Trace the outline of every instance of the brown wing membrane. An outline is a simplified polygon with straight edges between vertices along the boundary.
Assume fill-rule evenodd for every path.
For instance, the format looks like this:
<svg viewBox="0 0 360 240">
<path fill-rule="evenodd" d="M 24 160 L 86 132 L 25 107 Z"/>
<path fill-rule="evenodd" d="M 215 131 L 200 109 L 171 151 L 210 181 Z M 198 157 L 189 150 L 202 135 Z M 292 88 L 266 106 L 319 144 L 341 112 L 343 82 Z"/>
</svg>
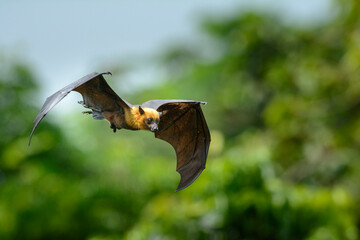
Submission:
<svg viewBox="0 0 360 240">
<path fill-rule="evenodd" d="M 106 82 L 102 75 L 97 76 L 99 77 L 94 78 L 75 88 L 74 87 L 74 91 L 81 93 L 83 100 L 82 104 L 86 107 L 91 109 L 97 112 L 102 112 L 106 111 L 110 112 L 122 110 L 126 108 L 130 108 L 131 104 L 128 103 L 117 95 Z"/>
<path fill-rule="evenodd" d="M 111 74 L 110 72 L 106 73 L 98 73 L 94 72 L 70 84 L 47 98 L 41 110 L 37 116 L 34 122 L 34 126 L 32 130 L 28 144 L 30 145 L 31 139 L 34 132 L 37 126 L 50 110 L 66 96 L 72 91 L 76 91 L 82 94 L 84 100 L 83 105 L 95 111 L 101 112 L 104 111 L 120 111 L 125 108 L 129 108 L 130 104 L 121 99 L 110 87 L 105 80 L 103 76 L 105 74 Z"/>
<path fill-rule="evenodd" d="M 210 142 L 210 133 L 201 108 L 200 105 L 201 102 L 177 100 L 163 101 L 165 100 L 154 100 L 154 103 L 148 102 L 144 105 L 156 107 L 158 105 L 157 111 L 162 112 L 162 114 L 159 125 L 159 131 L 155 133 L 155 137 L 166 141 L 172 145 L 176 152 L 177 158 L 177 171 L 181 174 L 181 179 L 177 191 L 187 187 L 196 179 L 205 168 Z"/>
</svg>

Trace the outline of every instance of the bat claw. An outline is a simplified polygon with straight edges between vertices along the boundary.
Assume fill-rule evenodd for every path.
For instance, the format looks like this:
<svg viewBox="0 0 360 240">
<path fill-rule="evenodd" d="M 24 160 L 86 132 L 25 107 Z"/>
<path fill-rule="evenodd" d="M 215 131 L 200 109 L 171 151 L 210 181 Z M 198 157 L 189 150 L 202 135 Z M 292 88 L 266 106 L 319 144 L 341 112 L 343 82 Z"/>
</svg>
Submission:
<svg viewBox="0 0 360 240">
<path fill-rule="evenodd" d="M 94 112 L 90 111 L 84 111 L 81 113 L 86 114 L 92 114 Z"/>
<path fill-rule="evenodd" d="M 86 108 L 88 108 L 90 107 L 83 102 L 85 101 L 78 101 L 79 104 Z"/>
<path fill-rule="evenodd" d="M 111 75 L 112 77 L 112 73 L 110 72 L 105 72 L 100 74 L 102 74 L 102 75 L 106 74 L 107 75 Z"/>
</svg>

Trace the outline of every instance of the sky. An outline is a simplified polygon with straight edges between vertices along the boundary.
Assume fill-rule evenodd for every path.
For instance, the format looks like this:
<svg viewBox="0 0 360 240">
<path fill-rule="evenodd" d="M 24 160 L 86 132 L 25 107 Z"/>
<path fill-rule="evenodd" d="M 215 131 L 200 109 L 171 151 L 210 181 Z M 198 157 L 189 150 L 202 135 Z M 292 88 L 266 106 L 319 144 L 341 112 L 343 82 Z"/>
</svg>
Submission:
<svg viewBox="0 0 360 240">
<path fill-rule="evenodd" d="M 202 40 L 199 31 L 199 24 L 204 16 L 212 16 L 216 18 L 225 18 L 240 11 L 244 12 L 250 9 L 271 11 L 282 16 L 291 24 L 307 24 L 326 20 L 332 10 L 330 0 L 306 0 L 302 1 L 292 0 L 228 0 L 224 1 L 200 0 L 167 1 L 163 0 L 139 1 L 112 0 L 102 1 L 90 0 L 64 1 L 34 0 L 30 1 L 22 0 L 13 1 L 4 0 L 0 1 L 0 47 L 2 54 L 11 58 L 21 59 L 30 64 L 33 68 L 42 90 L 40 98 L 44 98 L 66 85 L 93 71 L 106 71 L 103 64 L 114 59 L 120 63 L 129 61 L 134 58 L 141 59 L 155 54 L 175 42 L 198 42 Z M 147 80 L 156 77 L 156 71 L 141 71 L 136 70 L 128 78 L 141 78 Z"/>
</svg>

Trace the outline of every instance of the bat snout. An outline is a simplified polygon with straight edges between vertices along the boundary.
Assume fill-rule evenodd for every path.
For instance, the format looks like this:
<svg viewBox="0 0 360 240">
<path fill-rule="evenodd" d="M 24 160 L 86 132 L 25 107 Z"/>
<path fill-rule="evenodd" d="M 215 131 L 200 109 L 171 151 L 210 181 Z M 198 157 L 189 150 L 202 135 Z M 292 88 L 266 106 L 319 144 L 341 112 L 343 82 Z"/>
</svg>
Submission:
<svg viewBox="0 0 360 240">
<path fill-rule="evenodd" d="M 154 125 L 150 127 L 150 131 L 153 132 L 157 132 L 159 130 L 157 125 Z"/>
</svg>

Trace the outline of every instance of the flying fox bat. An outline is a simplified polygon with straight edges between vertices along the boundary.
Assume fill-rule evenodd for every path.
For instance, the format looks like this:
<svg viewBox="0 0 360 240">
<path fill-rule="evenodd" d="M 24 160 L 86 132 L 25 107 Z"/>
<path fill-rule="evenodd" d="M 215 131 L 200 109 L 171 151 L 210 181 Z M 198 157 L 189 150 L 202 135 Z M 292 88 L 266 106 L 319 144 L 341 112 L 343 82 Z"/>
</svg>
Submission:
<svg viewBox="0 0 360 240">
<path fill-rule="evenodd" d="M 181 177 L 180 182 L 176 190 L 177 191 L 185 188 L 195 181 L 196 179 L 205 168 L 210 142 L 210 133 L 200 105 L 207 103 L 198 101 L 186 100 L 151 100 L 139 105 L 133 105 L 122 99 L 113 91 L 104 78 L 103 75 L 112 73 L 98 73 L 94 72 L 70 84 L 47 98 L 41 110 L 35 119 L 28 145 L 30 146 L 31 139 L 38 124 L 53 107 L 72 91 L 78 91 L 84 99 L 78 103 L 91 110 L 82 112 L 92 114 L 93 119 L 105 119 L 110 122 L 110 127 L 115 133 L 117 129 L 140 130 L 148 130 L 155 133 L 155 137 L 163 140 L 171 144 L 175 150 L 177 158 L 177 170 Z"/>
</svg>

